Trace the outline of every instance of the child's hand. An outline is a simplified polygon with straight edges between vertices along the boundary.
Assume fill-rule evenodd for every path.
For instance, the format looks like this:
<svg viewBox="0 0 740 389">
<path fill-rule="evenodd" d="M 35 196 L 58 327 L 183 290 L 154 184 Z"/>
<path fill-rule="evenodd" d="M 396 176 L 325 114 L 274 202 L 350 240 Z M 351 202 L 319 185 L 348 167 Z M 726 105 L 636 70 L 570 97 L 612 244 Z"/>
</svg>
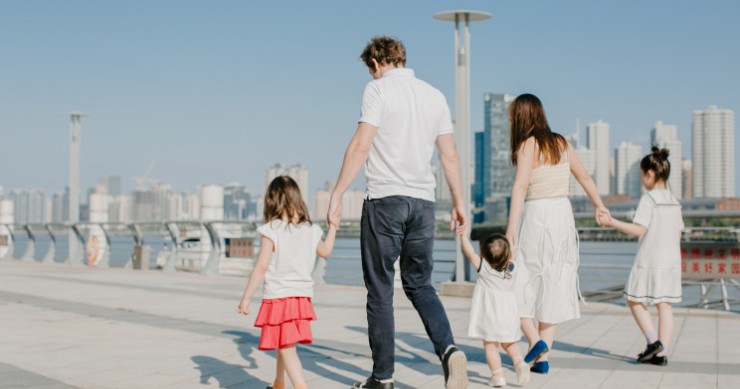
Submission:
<svg viewBox="0 0 740 389">
<path fill-rule="evenodd" d="M 333 229 L 331 228 L 338 230 L 339 228 L 339 226 L 338 225 L 331 222 L 327 221 L 328 229 Z"/>
<path fill-rule="evenodd" d="M 240 302 L 237 307 L 237 313 L 239 313 L 244 315 L 248 315 L 249 313 L 249 299 L 243 298 Z"/>
<path fill-rule="evenodd" d="M 468 238 L 468 230 L 467 225 L 459 225 L 456 230 L 456 234 L 462 238 Z"/>
<path fill-rule="evenodd" d="M 612 222 L 611 214 L 607 211 L 599 210 L 597 214 L 597 221 L 599 225 L 604 226 L 610 226 Z"/>
</svg>

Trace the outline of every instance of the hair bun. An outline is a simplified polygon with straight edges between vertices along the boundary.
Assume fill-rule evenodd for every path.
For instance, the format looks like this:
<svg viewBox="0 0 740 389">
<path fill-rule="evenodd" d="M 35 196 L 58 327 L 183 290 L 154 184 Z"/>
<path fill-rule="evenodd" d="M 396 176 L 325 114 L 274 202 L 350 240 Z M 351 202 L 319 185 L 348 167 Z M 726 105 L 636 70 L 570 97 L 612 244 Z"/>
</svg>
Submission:
<svg viewBox="0 0 740 389">
<path fill-rule="evenodd" d="M 660 158 L 660 159 L 667 160 L 669 156 L 669 150 L 665 148 L 660 148 L 656 146 L 652 146 L 651 150 L 653 155 Z"/>
</svg>

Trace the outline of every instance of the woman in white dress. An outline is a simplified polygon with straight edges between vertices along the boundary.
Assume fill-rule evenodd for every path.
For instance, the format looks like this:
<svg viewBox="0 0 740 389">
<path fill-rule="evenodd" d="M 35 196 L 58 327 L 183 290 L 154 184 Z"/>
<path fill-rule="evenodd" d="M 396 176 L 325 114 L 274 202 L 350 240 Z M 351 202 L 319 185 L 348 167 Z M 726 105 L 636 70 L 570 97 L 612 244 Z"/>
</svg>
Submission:
<svg viewBox="0 0 740 389">
<path fill-rule="evenodd" d="M 635 260 L 624 293 L 631 311 L 647 342 L 646 350 L 638 355 L 637 362 L 664 366 L 667 365 L 667 350 L 672 334 L 673 323 L 672 304 L 681 302 L 681 264 L 680 241 L 684 225 L 681 212 L 681 205 L 666 186 L 670 173 L 669 150 L 652 147 L 652 153 L 643 158 L 640 165 L 643 185 L 647 191 L 641 198 L 632 223 L 627 223 L 605 216 L 600 216 L 601 222 L 626 234 L 640 237 Z M 659 334 L 655 332 L 650 314 L 646 309 L 646 304 L 656 304 L 659 317 Z"/>
<path fill-rule="evenodd" d="M 510 106 L 509 111 L 512 162 L 516 167 L 515 179 L 511 194 L 510 212 L 506 236 L 515 249 L 514 260 L 519 269 L 515 281 L 521 328 L 529 343 L 530 348 L 525 358 L 526 363 L 534 363 L 530 371 L 546 374 L 549 370 L 548 353 L 554 341 L 557 323 L 580 317 L 577 270 L 579 262 L 578 239 L 574 218 L 568 195 L 570 174 L 573 174 L 593 203 L 596 213 L 608 215 L 593 181 L 582 165 L 574 150 L 562 135 L 551 132 L 542 104 L 535 95 L 524 94 L 517 97 Z"/>
</svg>

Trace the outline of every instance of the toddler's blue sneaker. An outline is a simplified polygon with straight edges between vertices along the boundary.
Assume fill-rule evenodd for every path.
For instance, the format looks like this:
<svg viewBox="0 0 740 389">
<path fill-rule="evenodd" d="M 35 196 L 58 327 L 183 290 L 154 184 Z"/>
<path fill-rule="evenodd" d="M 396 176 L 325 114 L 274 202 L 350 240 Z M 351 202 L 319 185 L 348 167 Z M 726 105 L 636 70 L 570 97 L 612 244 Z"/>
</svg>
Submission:
<svg viewBox="0 0 740 389">
<path fill-rule="evenodd" d="M 524 360 L 525 363 L 530 364 L 538 358 L 543 354 L 549 351 L 547 344 L 543 340 L 539 340 L 528 352 L 525 357 Z"/>
<path fill-rule="evenodd" d="M 549 365 L 548 361 L 542 361 L 538 362 L 535 362 L 531 368 L 530 369 L 531 372 L 542 374 L 547 374 L 549 371 Z"/>
</svg>

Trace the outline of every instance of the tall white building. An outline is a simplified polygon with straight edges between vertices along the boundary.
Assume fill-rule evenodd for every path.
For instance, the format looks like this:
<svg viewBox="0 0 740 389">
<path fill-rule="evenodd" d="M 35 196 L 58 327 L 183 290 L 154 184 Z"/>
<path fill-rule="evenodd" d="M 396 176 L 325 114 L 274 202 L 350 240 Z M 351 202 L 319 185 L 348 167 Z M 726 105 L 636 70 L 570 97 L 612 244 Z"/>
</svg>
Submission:
<svg viewBox="0 0 740 389">
<path fill-rule="evenodd" d="M 304 201 L 308 205 L 308 186 L 309 180 L 307 168 L 300 164 L 288 166 L 284 166 L 280 164 L 277 164 L 267 169 L 265 176 L 264 192 L 266 192 L 269 185 L 274 178 L 285 175 L 294 179 L 298 185 Z"/>
<path fill-rule="evenodd" d="M 640 162 L 643 156 L 642 146 L 634 144 L 630 142 L 622 142 L 615 150 L 615 173 L 616 193 L 628 195 L 636 199 L 640 197 L 641 193 L 641 183 Z"/>
<path fill-rule="evenodd" d="M 668 182 L 668 186 L 675 197 L 681 200 L 682 196 L 682 144 L 678 138 L 676 125 L 664 124 L 661 120 L 655 123 L 651 133 L 651 144 L 661 148 L 665 148 L 669 150 L 669 162 L 671 167 L 671 171 Z"/>
<path fill-rule="evenodd" d="M 355 189 L 351 189 L 346 191 L 342 198 L 341 207 L 341 212 L 342 220 L 361 219 L 362 209 L 365 196 L 365 191 Z M 325 220 L 328 210 L 331 193 L 334 187 L 334 182 L 330 181 L 326 181 L 324 185 L 316 191 L 314 197 L 313 220 Z"/>
<path fill-rule="evenodd" d="M 578 132 L 566 137 L 566 138 L 571 145 L 587 173 L 592 177 L 594 176 L 595 172 L 596 156 L 594 151 L 583 146 L 580 141 Z M 569 197 L 585 197 L 587 195 L 579 183 L 571 173 L 569 180 Z"/>
<path fill-rule="evenodd" d="M 706 111 L 698 110 L 693 112 L 692 131 L 693 194 L 694 198 L 709 197 L 735 197 L 735 167 L 734 144 L 734 111 L 727 109 L 720 109 L 715 106 L 709 106 Z"/>
<path fill-rule="evenodd" d="M 591 150 L 581 146 L 575 149 L 575 151 L 581 163 L 588 174 L 593 177 L 595 172 L 596 164 L 596 153 L 592 150 Z M 569 180 L 569 196 L 574 197 L 585 197 L 587 195 L 580 184 L 571 173 Z"/>
<path fill-rule="evenodd" d="M 682 199 L 689 199 L 693 198 L 693 182 L 692 163 L 690 159 L 683 159 L 681 168 L 682 167 L 681 171 L 683 183 L 682 181 Z"/>
<path fill-rule="evenodd" d="M 17 224 L 39 223 L 43 223 L 47 222 L 46 217 L 48 212 L 45 208 L 49 205 L 46 200 L 46 194 L 39 190 L 14 190 L 6 197 L 14 203 L 14 219 Z"/>
<path fill-rule="evenodd" d="M 595 171 L 593 176 L 599 195 L 608 195 L 610 192 L 610 178 L 609 167 L 610 163 L 609 132 L 609 124 L 599 119 L 597 122 L 591 123 L 587 126 L 587 145 L 588 149 L 593 150 L 596 158 Z"/>
</svg>

